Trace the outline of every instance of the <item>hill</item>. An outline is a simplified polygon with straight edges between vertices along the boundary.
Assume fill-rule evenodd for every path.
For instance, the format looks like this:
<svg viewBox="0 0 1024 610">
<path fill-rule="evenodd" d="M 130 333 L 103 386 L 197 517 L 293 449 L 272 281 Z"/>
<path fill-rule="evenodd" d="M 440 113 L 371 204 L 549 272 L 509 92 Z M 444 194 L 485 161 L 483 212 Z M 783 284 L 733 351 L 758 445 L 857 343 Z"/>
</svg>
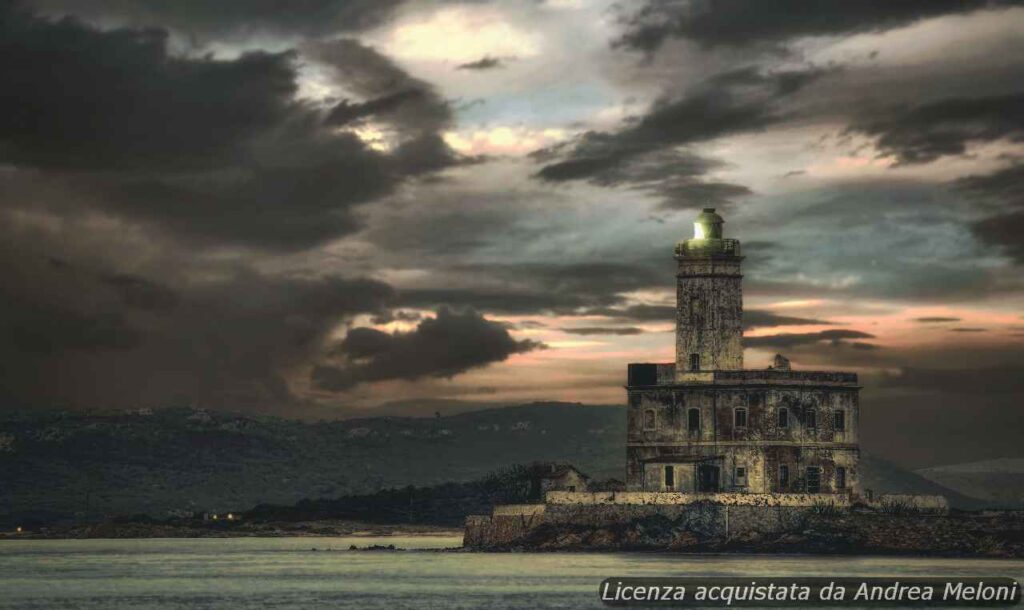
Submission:
<svg viewBox="0 0 1024 610">
<path fill-rule="evenodd" d="M 989 504 L 1009 508 L 1024 508 L 1024 459 L 1014 459 L 1004 458 L 999 459 L 941 466 L 918 470 L 916 473 L 925 479 L 965 494 L 983 499 Z"/>
<path fill-rule="evenodd" d="M 290 505 L 302 500 L 372 493 L 389 488 L 420 487 L 477 480 L 512 464 L 539 461 L 572 462 L 596 479 L 623 478 L 625 421 L 623 407 L 554 403 L 538 403 L 427 418 L 381 417 L 310 423 L 274 417 L 250 417 L 182 408 L 106 415 L 37 411 L 6 414 L 0 422 L 0 522 L 108 518 L 114 515 L 142 513 L 158 517 L 202 511 L 247 508 L 263 503 Z M 864 463 L 865 484 L 877 492 L 892 491 L 947 494 L 956 502 L 964 497 L 894 465 L 866 456 Z"/>
</svg>

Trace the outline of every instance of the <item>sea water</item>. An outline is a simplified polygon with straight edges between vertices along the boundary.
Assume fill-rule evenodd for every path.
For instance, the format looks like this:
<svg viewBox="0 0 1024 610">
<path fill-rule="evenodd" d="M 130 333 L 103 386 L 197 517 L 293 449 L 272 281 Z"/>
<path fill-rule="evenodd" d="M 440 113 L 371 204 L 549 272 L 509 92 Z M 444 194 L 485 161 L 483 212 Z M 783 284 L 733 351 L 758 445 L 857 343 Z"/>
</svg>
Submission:
<svg viewBox="0 0 1024 610">
<path fill-rule="evenodd" d="M 1012 560 L 879 557 L 724 555 L 688 555 L 661 553 L 473 553 L 440 551 L 461 544 L 460 536 L 385 537 L 86 540 L 32 540 L 0 541 L 0 609 L 217 609 L 413 608 L 480 609 L 601 608 L 598 589 L 604 578 L 626 576 L 736 576 L 754 579 L 772 576 L 1002 576 L 1024 579 L 1024 561 Z M 404 551 L 349 551 L 352 546 L 395 545 Z"/>
</svg>

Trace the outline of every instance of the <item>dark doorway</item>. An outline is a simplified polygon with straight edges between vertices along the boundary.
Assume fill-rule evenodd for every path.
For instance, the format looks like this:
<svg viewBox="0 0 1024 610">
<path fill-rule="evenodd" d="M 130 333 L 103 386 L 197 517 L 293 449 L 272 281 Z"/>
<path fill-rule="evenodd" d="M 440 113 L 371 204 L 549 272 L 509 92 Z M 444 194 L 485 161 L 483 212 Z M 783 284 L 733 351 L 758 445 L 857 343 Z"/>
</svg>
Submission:
<svg viewBox="0 0 1024 610">
<path fill-rule="evenodd" d="M 820 493 L 821 485 L 821 467 L 810 466 L 806 468 L 806 493 Z"/>
<path fill-rule="evenodd" d="M 702 464 L 698 466 L 697 489 L 698 492 L 718 492 L 720 489 L 720 467 L 708 464 Z"/>
<path fill-rule="evenodd" d="M 664 484 L 666 489 L 672 489 L 675 487 L 674 476 L 674 470 L 673 466 L 664 466 Z"/>
</svg>

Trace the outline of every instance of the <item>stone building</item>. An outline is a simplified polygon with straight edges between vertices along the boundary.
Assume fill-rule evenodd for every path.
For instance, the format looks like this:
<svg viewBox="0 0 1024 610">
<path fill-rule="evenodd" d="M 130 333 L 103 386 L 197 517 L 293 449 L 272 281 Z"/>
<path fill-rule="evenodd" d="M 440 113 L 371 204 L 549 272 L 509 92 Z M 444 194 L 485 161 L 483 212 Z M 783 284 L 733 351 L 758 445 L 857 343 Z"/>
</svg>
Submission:
<svg viewBox="0 0 1024 610">
<path fill-rule="evenodd" d="M 694 237 L 676 245 L 677 275 L 676 362 L 664 364 L 628 364 L 627 489 L 631 491 L 852 494 L 858 489 L 858 447 L 859 387 L 856 373 L 791 370 L 788 359 L 777 355 L 772 367 L 762 370 L 743 369 L 741 242 L 723 236 L 723 219 L 709 207 L 696 218 Z"/>
</svg>

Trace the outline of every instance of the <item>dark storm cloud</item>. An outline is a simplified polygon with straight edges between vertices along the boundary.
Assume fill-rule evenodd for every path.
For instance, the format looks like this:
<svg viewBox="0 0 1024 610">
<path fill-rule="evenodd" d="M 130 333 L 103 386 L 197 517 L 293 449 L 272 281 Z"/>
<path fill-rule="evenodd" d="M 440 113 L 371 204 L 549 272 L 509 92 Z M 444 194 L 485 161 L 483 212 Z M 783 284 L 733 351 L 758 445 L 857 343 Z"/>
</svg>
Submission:
<svg viewBox="0 0 1024 610">
<path fill-rule="evenodd" d="M 119 29 L 100 31 L 73 19 L 50 21 L 20 11 L 0 3 L 0 77 L 17 93 L 0 99 L 0 161 L 42 170 L 75 195 L 62 198 L 66 206 L 92 205 L 119 216 L 145 221 L 151 228 L 208 245 L 240 245 L 281 250 L 304 249 L 358 229 L 350 208 L 390 192 L 405 179 L 446 167 L 458 161 L 436 132 L 450 120 L 450 109 L 427 84 L 412 78 L 373 50 L 349 39 L 313 45 L 321 61 L 329 62 L 363 100 L 340 102 L 333 115 L 296 98 L 296 53 L 246 53 L 234 60 L 170 56 L 165 30 Z M 394 127 L 396 146 L 386 154 L 372 149 L 351 133 L 337 131 L 332 123 L 351 122 L 370 115 L 386 120 Z M 1 178 L 8 181 L 18 179 L 16 171 Z M 19 205 L 12 197 L 4 205 Z"/>
<path fill-rule="evenodd" d="M 665 284 L 665 271 L 658 265 L 618 263 L 543 263 L 525 262 L 498 264 L 469 264 L 453 265 L 445 269 L 448 283 L 463 282 L 466 287 L 436 288 L 410 288 L 399 291 L 396 302 L 407 307 L 431 308 L 440 306 L 467 307 L 486 312 L 513 314 L 537 314 L 548 313 L 571 314 L 624 303 L 623 293 L 645 288 L 660 287 Z"/>
<path fill-rule="evenodd" d="M 302 53 L 330 68 L 339 82 L 365 100 L 361 107 L 365 115 L 379 115 L 399 127 L 419 133 L 432 133 L 449 126 L 452 120 L 452 112 L 448 103 L 427 83 L 411 76 L 386 57 L 372 48 L 352 39 L 339 39 L 309 43 L 302 46 Z M 344 119 L 351 120 L 352 102 L 344 100 L 335 107 L 333 113 L 338 113 L 334 120 Z"/>
<path fill-rule="evenodd" d="M 1018 211 L 998 215 L 979 221 L 971 225 L 972 233 L 982 242 L 996 247 L 1009 256 L 1018 264 L 1024 264 L 1024 211 Z"/>
<path fill-rule="evenodd" d="M 875 113 L 869 118 L 855 122 L 847 131 L 863 133 L 876 139 L 876 146 L 882 154 L 895 156 L 899 164 L 927 163 L 944 156 L 965 154 L 969 144 L 1005 139 L 1020 141 L 1024 135 L 1024 93 L 989 97 L 965 97 L 944 99 L 908 108 L 895 109 L 880 117 Z"/>
<path fill-rule="evenodd" d="M 683 181 L 674 184 L 669 182 L 660 186 L 657 190 L 658 194 L 663 198 L 663 209 L 694 209 L 706 206 L 726 208 L 739 198 L 751 195 L 752 191 L 747 186 L 722 182 L 692 182 Z"/>
<path fill-rule="evenodd" d="M 675 306 L 667 305 L 658 305 L 639 304 L 618 308 L 598 308 L 590 309 L 584 312 L 587 315 L 600 315 L 615 318 L 620 318 L 635 321 L 660 321 L 664 322 L 675 321 L 676 317 L 676 310 Z"/>
<path fill-rule="evenodd" d="M 653 192 L 664 197 L 667 205 L 674 208 L 697 207 L 701 197 L 713 197 L 718 205 L 730 202 L 733 198 L 750 194 L 750 190 L 741 185 L 705 181 L 701 177 L 722 164 L 675 148 L 747 131 L 757 131 L 781 120 L 783 116 L 776 103 L 822 75 L 823 71 L 815 69 L 765 73 L 753 68 L 741 68 L 716 75 L 682 96 L 663 96 L 644 115 L 630 121 L 619 131 L 610 133 L 593 131 L 583 134 L 570 150 L 556 149 L 535 157 L 540 160 L 560 156 L 561 160 L 546 164 L 537 174 L 539 178 L 552 182 L 587 180 L 600 185 L 625 185 Z"/>
<path fill-rule="evenodd" d="M 143 339 L 142 331 L 128 324 L 122 315 L 114 312 L 95 314 L 86 314 L 59 307 L 41 307 L 15 301 L 5 303 L 0 309 L 3 313 L 6 339 L 12 351 L 23 356 L 41 355 L 46 356 L 56 354 L 64 350 L 86 351 L 105 350 L 128 350 L 139 346 Z"/>
<path fill-rule="evenodd" d="M 499 58 L 488 56 L 486 56 L 478 60 L 461 64 L 457 66 L 457 69 L 462 70 L 466 70 L 479 71 L 495 69 L 504 67 L 504 62 Z"/>
<path fill-rule="evenodd" d="M 325 364 L 315 367 L 311 378 L 318 388 L 331 391 L 343 391 L 362 383 L 396 379 L 413 380 L 425 377 L 451 377 L 471 369 L 506 360 L 511 355 L 543 348 L 543 344 L 530 340 L 515 341 L 504 326 L 487 320 L 475 312 L 457 313 L 441 308 L 435 317 L 422 320 L 412 332 L 390 334 L 364 327 L 351 329 L 332 352 L 344 362 L 340 365 Z"/>
<path fill-rule="evenodd" d="M 130 307 L 150 311 L 163 311 L 172 309 L 178 304 L 178 295 L 168 287 L 162 284 L 140 276 L 128 273 L 121 273 L 105 274 L 82 268 L 81 266 L 58 257 L 47 256 L 46 261 L 52 269 L 61 272 L 83 276 L 92 277 L 95 281 L 113 288 L 119 293 L 124 304 Z"/>
<path fill-rule="evenodd" d="M 974 221 L 970 226 L 972 233 L 979 242 L 992 247 L 1006 255 L 1019 264 L 1024 262 L 1024 164 L 1018 163 L 986 175 L 971 175 L 954 181 L 953 185 L 976 201 L 980 208 L 989 212 L 990 216 Z"/>
<path fill-rule="evenodd" d="M 621 336 L 638 335 L 645 332 L 642 328 L 634 327 L 579 327 L 575 328 L 565 328 L 559 329 L 564 333 L 584 336 L 597 335 L 617 335 Z"/>
<path fill-rule="evenodd" d="M 850 339 L 869 339 L 875 336 L 862 331 L 839 329 L 806 333 L 783 333 L 765 336 L 744 337 L 744 347 L 773 348 L 783 349 L 793 347 L 817 344 L 827 344 L 834 347 L 842 345 L 860 349 L 876 349 L 877 346 L 861 342 L 851 342 Z"/>
<path fill-rule="evenodd" d="M 162 256 L 132 256 L 134 247 L 118 240 L 117 229 L 89 228 L 103 233 L 92 243 L 71 218 L 48 229 L 26 231 L 4 224 L 4 245 L 0 250 L 0 354 L 0 400 L 4 405 L 120 408 L 141 405 L 189 404 L 220 408 L 289 412 L 305 404 L 305 399 L 290 389 L 289 380 L 321 356 L 325 337 L 358 314 L 382 312 L 394 293 L 388 285 L 369 279 L 330 276 L 295 277 L 260 274 L 241 264 L 198 261 L 185 250 L 164 252 Z M 60 250 L 61 257 L 46 253 Z"/>
<path fill-rule="evenodd" d="M 585 315 L 598 315 L 635 321 L 651 321 L 674 322 L 676 318 L 676 307 L 669 305 L 660 306 L 656 305 L 639 304 L 626 307 L 616 308 L 596 308 L 584 311 Z M 743 314 L 744 328 L 746 329 L 803 325 L 831 325 L 836 323 L 825 320 L 810 318 L 781 315 L 767 310 L 745 310 Z"/>
<path fill-rule="evenodd" d="M 1024 393 L 1024 368 L 1016 365 L 1006 365 L 975 369 L 960 369 L 904 368 L 897 374 L 885 375 L 881 384 L 885 387 L 898 387 L 922 389 L 938 393 L 945 392 L 959 394 L 997 394 Z"/>
<path fill-rule="evenodd" d="M 625 32 L 615 44 L 647 52 L 655 51 L 669 38 L 685 38 L 707 46 L 726 45 L 747 45 L 766 42 L 775 43 L 798 37 L 832 35 L 885 30 L 904 26 L 921 19 L 954 13 L 960 13 L 995 5 L 1010 5 L 1016 2 L 990 2 L 986 0 L 911 0 L 895 2 L 884 0 L 871 0 L 860 2 L 844 2 L 840 0 L 818 2 L 811 6 L 800 0 L 787 0 L 780 2 L 766 2 L 754 0 L 647 0 L 640 7 L 622 18 Z"/>
<path fill-rule="evenodd" d="M 283 4 L 278 0 L 176 0 L 135 0 L 128 2 L 121 0 L 31 0 L 28 4 L 48 14 L 59 15 L 70 13 L 94 20 L 117 19 L 135 26 L 160 26 L 202 36 L 245 36 L 262 34 L 335 35 L 340 32 L 358 31 L 380 25 L 389 19 L 404 0 L 305 0 Z"/>
<path fill-rule="evenodd" d="M 971 196 L 993 198 L 1024 207 L 1024 164 L 1015 164 L 989 174 L 974 174 L 955 180 L 953 185 Z"/>
<path fill-rule="evenodd" d="M 834 325 L 835 323 L 826 320 L 780 315 L 770 311 L 758 310 L 744 310 L 743 315 L 744 329 L 801 325 Z"/>
<path fill-rule="evenodd" d="M 959 327 L 950 329 L 949 328 L 950 332 L 968 333 L 984 332 L 988 329 L 983 328 L 969 327 Z"/>
<path fill-rule="evenodd" d="M 915 319 L 916 322 L 925 323 L 935 323 L 952 322 L 956 322 L 962 319 L 958 317 L 920 317 Z"/>
<path fill-rule="evenodd" d="M 392 93 L 361 103 L 354 103 L 348 100 L 341 101 L 329 112 L 325 120 L 327 124 L 339 126 L 348 124 L 358 119 L 390 112 L 395 110 L 405 103 L 418 101 L 424 96 L 424 92 L 416 89 L 407 89 Z"/>
<path fill-rule="evenodd" d="M 52 23 L 16 10 L 9 2 L 0 3 L 0 76 L 8 91 L 18 94 L 0 97 L 0 138 L 3 161 L 53 169 L 91 170 L 100 169 L 140 169 L 181 170 L 224 166 L 242 151 L 246 140 L 289 117 L 293 111 L 292 97 L 296 89 L 291 53 L 250 53 L 232 61 L 172 58 L 167 54 L 167 32 L 158 29 L 97 31 L 70 18 Z"/>
</svg>

